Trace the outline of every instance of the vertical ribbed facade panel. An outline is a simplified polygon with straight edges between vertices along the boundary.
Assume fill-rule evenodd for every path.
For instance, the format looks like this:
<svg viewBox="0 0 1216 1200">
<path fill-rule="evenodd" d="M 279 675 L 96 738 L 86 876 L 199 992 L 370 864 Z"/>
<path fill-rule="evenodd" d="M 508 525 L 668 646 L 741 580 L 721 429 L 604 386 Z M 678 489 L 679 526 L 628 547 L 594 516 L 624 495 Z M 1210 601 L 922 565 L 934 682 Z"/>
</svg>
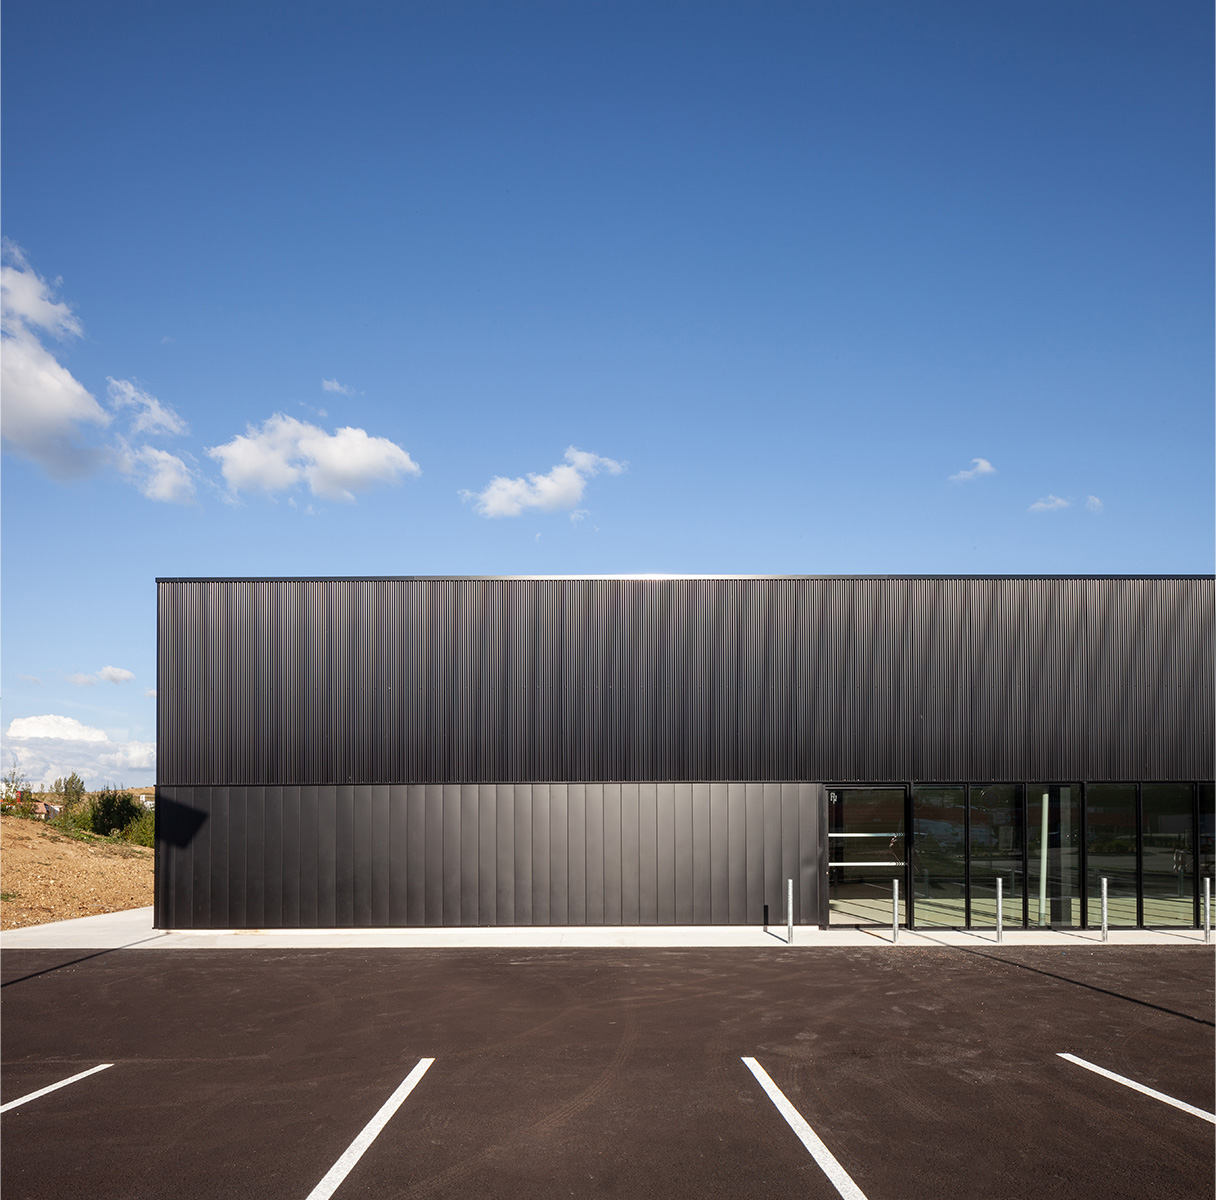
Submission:
<svg viewBox="0 0 1216 1200">
<path fill-rule="evenodd" d="M 160 584 L 158 771 L 163 785 L 567 781 L 1090 779 L 1191 779 L 1211 776 L 1213 583 L 1210 578 L 1018 578 L 978 578 L 164 581 Z"/>
</svg>

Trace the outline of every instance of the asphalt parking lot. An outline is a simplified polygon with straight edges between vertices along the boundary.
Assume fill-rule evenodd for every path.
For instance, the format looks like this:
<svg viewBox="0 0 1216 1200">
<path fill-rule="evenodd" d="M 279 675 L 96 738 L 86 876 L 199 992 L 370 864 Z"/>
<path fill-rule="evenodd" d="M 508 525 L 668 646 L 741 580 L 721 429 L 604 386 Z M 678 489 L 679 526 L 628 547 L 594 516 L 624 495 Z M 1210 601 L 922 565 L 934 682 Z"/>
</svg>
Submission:
<svg viewBox="0 0 1216 1200">
<path fill-rule="evenodd" d="M 1213 1193 L 1213 1123 L 1058 1057 L 1066 1052 L 1202 1110 L 1213 1111 L 1213 974 L 1211 953 L 1191 946 L 954 949 L 390 950 L 339 949 L 130 951 L 6 950 L 3 961 L 3 1105 L 106 1062 L 113 1065 L 4 1112 L 2 1182 L 4 1198 L 213 1197 L 307 1200 L 345 1157 L 349 1162 L 330 1192 L 337 1197 L 723 1196 L 836 1200 L 841 1194 L 743 1059 L 752 1057 L 865 1198 L 1205 1197 Z M 364 1131 L 412 1072 L 417 1082 L 369 1140 Z M 352 1166 L 347 1150 L 363 1133 L 367 1144 Z"/>
</svg>

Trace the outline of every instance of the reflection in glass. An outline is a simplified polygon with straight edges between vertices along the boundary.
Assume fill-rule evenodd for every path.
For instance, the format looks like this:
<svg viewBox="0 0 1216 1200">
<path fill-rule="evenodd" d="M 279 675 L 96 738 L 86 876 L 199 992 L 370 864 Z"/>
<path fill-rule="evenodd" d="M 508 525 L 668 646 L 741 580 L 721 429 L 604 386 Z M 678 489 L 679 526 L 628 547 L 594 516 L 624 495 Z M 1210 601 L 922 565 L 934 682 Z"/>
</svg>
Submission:
<svg viewBox="0 0 1216 1200">
<path fill-rule="evenodd" d="M 1200 875 L 1198 896 L 1201 904 L 1203 895 L 1203 881 L 1205 877 L 1214 881 L 1209 884 L 1213 906 L 1213 919 L 1216 920 L 1216 850 L 1216 789 L 1211 783 L 1199 785 L 1198 791 L 1199 811 L 1199 867 Z M 1200 910 L 1199 923 L 1203 922 L 1203 914 Z"/>
<path fill-rule="evenodd" d="M 1079 799 L 1080 785 L 1032 784 L 1027 787 L 1027 817 L 1029 920 L 1031 926 L 1073 926 L 1081 923 L 1078 883 Z"/>
<path fill-rule="evenodd" d="M 1143 917 L 1145 926 L 1182 925 L 1193 925 L 1195 863 L 1193 834 L 1192 788 L 1185 784 L 1144 784 L 1142 790 Z"/>
<path fill-rule="evenodd" d="M 914 898 L 914 919 L 916 926 L 964 926 L 966 922 L 965 892 L 966 870 L 965 787 L 960 786 L 925 786 L 915 788 L 913 799 L 912 883 Z"/>
<path fill-rule="evenodd" d="M 1136 899 L 1136 788 L 1134 784 L 1096 783 L 1089 785 L 1086 794 L 1086 829 L 1088 924 L 1097 928 L 1101 923 L 1101 879 L 1107 879 L 1109 925 L 1135 926 L 1137 922 Z"/>
<path fill-rule="evenodd" d="M 996 879 L 1002 878 L 1003 924 L 1021 927 L 1023 920 L 1022 898 L 1024 889 L 1022 845 L 1023 815 L 1023 790 L 1019 784 L 973 784 L 970 789 L 971 901 L 971 925 L 996 926 Z"/>
<path fill-rule="evenodd" d="M 900 880 L 900 922 L 904 924 L 905 833 L 903 788 L 842 788 L 829 790 L 829 923 L 834 925 L 889 924 L 892 916 L 892 880 Z"/>
</svg>

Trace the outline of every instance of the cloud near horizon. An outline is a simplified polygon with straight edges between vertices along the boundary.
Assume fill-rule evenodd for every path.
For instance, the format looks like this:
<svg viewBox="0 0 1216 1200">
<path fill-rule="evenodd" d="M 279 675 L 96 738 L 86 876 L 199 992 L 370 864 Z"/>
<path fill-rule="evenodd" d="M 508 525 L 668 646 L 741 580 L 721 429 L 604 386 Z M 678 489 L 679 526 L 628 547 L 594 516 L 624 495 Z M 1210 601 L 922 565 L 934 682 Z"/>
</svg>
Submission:
<svg viewBox="0 0 1216 1200">
<path fill-rule="evenodd" d="M 405 475 L 419 476 L 422 470 L 406 451 L 387 438 L 373 437 L 361 428 L 343 427 L 331 434 L 318 427 L 277 412 L 260 426 L 248 425 L 245 433 L 206 452 L 220 463 L 223 476 L 232 494 L 257 490 L 273 495 L 305 483 L 314 496 L 354 503 L 356 493 L 381 483 L 395 483 Z"/>
<path fill-rule="evenodd" d="M 90 789 L 101 784 L 129 782 L 123 778 L 124 772 L 146 775 L 155 770 L 155 743 L 132 740 L 112 741 L 104 730 L 87 726 L 73 718 L 55 714 L 12 719 L 2 739 L 6 767 L 15 762 L 34 785 L 48 784 L 55 778 L 78 771 Z"/>
<path fill-rule="evenodd" d="M 1028 512 L 1042 512 L 1060 510 L 1071 506 L 1070 501 L 1052 494 L 1048 495 L 1037 500 L 1029 506 Z"/>
<path fill-rule="evenodd" d="M 588 480 L 603 471 L 616 476 L 626 471 L 627 464 L 577 449 L 571 445 L 565 452 L 564 463 L 558 464 L 545 474 L 528 474 L 526 479 L 495 476 L 481 492 L 462 490 L 459 494 L 463 500 L 472 502 L 477 513 L 484 517 L 514 517 L 531 508 L 545 511 L 580 510 L 579 519 L 587 514 L 579 508 Z"/>
<path fill-rule="evenodd" d="M 5 239 L 0 250 L 0 338 L 4 348 L 0 360 L 0 418 L 4 441 L 13 451 L 34 462 L 55 479 L 68 479 L 88 474 L 104 460 L 100 450 L 85 440 L 86 433 L 109 425 L 111 417 L 86 388 L 45 348 L 44 337 L 61 342 L 82 336 L 81 324 L 67 303 L 54 299 L 54 286 L 32 269 L 20 247 Z"/>
<path fill-rule="evenodd" d="M 988 475 L 995 474 L 996 470 L 989 461 L 983 458 L 975 458 L 971 460 L 973 465 L 969 468 L 961 470 L 955 474 L 949 476 L 949 481 L 958 483 L 967 482 Z"/>
</svg>

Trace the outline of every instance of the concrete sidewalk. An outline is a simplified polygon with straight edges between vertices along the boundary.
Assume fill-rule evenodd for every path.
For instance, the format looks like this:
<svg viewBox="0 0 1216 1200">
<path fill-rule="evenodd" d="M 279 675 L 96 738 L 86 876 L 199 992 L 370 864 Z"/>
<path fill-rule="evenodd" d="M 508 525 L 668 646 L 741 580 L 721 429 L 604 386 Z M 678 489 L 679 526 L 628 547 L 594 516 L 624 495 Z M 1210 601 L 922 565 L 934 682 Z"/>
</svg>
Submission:
<svg viewBox="0 0 1216 1200">
<path fill-rule="evenodd" d="M 769 932 L 750 926 L 479 927 L 167 931 L 153 929 L 153 908 L 147 907 L 5 931 L 0 936 L 0 950 L 35 949 L 144 949 L 427 948 L 657 948 L 764 947 L 787 950 L 785 925 L 771 926 Z M 792 950 L 850 946 L 891 947 L 891 927 L 819 929 L 813 926 L 795 926 Z M 901 930 L 896 947 L 991 947 L 997 944 L 994 930 Z M 1100 930 L 1005 930 L 1004 946 L 1102 946 Z M 1142 945 L 1204 946 L 1202 929 L 1110 930 L 1108 946 Z"/>
</svg>

